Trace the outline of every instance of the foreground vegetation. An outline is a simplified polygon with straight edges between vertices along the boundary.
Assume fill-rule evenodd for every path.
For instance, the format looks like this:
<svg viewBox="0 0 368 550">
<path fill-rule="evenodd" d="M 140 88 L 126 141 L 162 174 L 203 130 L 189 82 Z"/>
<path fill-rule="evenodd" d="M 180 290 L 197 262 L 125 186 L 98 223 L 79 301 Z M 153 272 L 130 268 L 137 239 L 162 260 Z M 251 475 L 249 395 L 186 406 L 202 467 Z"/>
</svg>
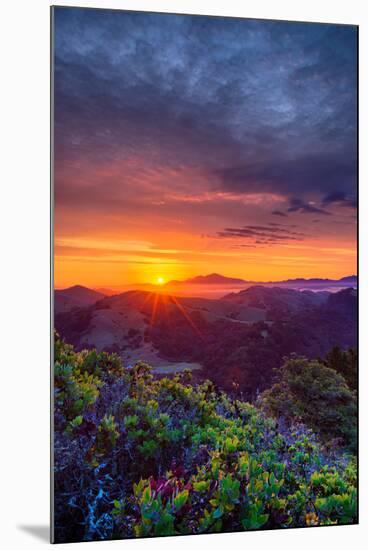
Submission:
<svg viewBox="0 0 368 550">
<path fill-rule="evenodd" d="M 354 459 L 356 400 L 354 391 L 348 388 L 342 376 L 323 364 L 294 357 L 286 362 L 275 385 L 259 397 L 254 406 L 217 390 L 209 380 L 193 387 L 188 371 L 170 378 L 154 379 L 148 365 L 140 363 L 129 369 L 124 369 L 117 355 L 90 351 L 77 352 L 57 338 L 55 344 L 55 537 L 57 542 L 259 529 L 264 529 L 353 523 L 357 521 L 356 467 Z M 319 407 L 318 411 L 303 408 L 312 395 Z M 300 386 L 307 381 L 312 387 L 304 397 Z M 320 398 L 321 392 L 331 399 L 324 405 Z M 340 433 L 334 433 L 338 417 Z"/>
</svg>

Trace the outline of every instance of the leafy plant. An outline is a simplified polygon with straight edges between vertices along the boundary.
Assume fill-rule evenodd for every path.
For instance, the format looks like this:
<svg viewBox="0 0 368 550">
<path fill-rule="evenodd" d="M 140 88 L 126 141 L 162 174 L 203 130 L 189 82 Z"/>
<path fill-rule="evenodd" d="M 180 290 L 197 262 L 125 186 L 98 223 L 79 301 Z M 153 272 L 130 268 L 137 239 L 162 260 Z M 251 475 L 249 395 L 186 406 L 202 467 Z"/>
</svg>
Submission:
<svg viewBox="0 0 368 550">
<path fill-rule="evenodd" d="M 194 386 L 187 374 L 155 379 L 148 364 L 140 363 L 129 369 L 124 369 L 114 357 L 91 351 L 75 352 L 72 347 L 57 339 L 55 345 L 55 498 L 56 538 L 58 542 L 227 531 L 353 523 L 357 521 L 356 462 L 351 454 L 354 420 L 347 418 L 348 411 L 355 412 L 355 397 L 338 373 L 319 363 L 293 358 L 286 362 L 280 373 L 280 379 L 255 405 L 235 399 L 216 389 L 210 380 Z M 327 445 L 327 427 L 336 414 L 340 421 L 339 432 L 342 440 L 338 446 Z"/>
<path fill-rule="evenodd" d="M 348 445 L 352 451 L 356 451 L 357 427 L 357 404 L 355 392 L 349 389 L 342 375 L 318 361 L 309 361 L 302 357 L 292 356 L 278 371 L 278 381 L 269 389 L 263 392 L 260 401 L 262 408 L 269 414 L 286 419 L 290 422 L 302 421 L 331 444 L 340 445 Z"/>
</svg>

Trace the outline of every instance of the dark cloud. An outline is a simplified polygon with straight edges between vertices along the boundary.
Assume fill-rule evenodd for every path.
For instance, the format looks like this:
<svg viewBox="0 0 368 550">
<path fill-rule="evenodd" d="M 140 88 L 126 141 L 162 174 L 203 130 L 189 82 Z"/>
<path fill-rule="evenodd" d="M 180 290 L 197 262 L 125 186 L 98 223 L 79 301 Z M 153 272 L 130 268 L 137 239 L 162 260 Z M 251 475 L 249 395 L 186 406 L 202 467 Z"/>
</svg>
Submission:
<svg viewBox="0 0 368 550">
<path fill-rule="evenodd" d="M 289 241 L 298 241 L 302 240 L 306 237 L 305 233 L 292 230 L 287 226 L 276 227 L 271 223 L 267 225 L 250 225 L 239 227 L 228 227 L 216 234 L 220 238 L 241 238 L 250 240 L 256 244 L 278 244 Z"/>
<path fill-rule="evenodd" d="M 357 199 L 353 197 L 349 196 L 342 192 L 334 192 L 328 195 L 323 198 L 322 205 L 324 206 L 328 206 L 332 204 L 336 204 L 339 206 L 351 208 L 357 208 Z"/>
<path fill-rule="evenodd" d="M 356 178 L 356 168 L 355 157 L 348 159 L 335 158 L 331 153 L 320 153 L 311 155 L 302 154 L 300 157 L 291 159 L 275 159 L 217 170 L 217 174 L 220 178 L 224 188 L 234 191 L 246 193 L 251 193 L 259 191 L 271 193 L 278 193 L 289 197 L 293 196 L 304 197 L 311 193 L 319 194 L 321 190 L 344 189 L 349 182 L 353 189 Z"/>
<path fill-rule="evenodd" d="M 274 210 L 273 212 L 272 210 L 272 215 L 283 217 L 288 217 L 286 216 L 288 215 L 283 212 L 278 210 Z"/>
<path fill-rule="evenodd" d="M 200 170 L 213 191 L 243 194 L 274 194 L 300 203 L 290 203 L 289 212 L 328 214 L 323 207 L 333 203 L 352 207 L 356 194 L 356 121 L 356 27 L 265 21 L 168 15 L 57 7 L 55 11 L 55 145 L 56 189 L 59 205 L 67 201 L 77 184 L 81 160 L 95 166 L 143 157 L 152 169 L 158 166 Z M 89 188 L 89 201 L 110 209 L 106 196 L 114 203 L 114 188 L 126 185 L 125 168 L 119 177 L 108 183 L 103 179 Z M 319 208 L 310 204 L 311 197 L 317 205 L 334 193 L 339 193 L 345 199 L 325 203 Z M 139 195 L 145 192 L 139 188 L 140 163 L 137 161 L 135 186 Z M 272 215 L 286 217 L 286 213 L 277 208 Z M 60 178 L 60 170 L 69 169 L 67 177 Z M 171 191 L 172 184 L 169 178 L 165 186 Z"/>
<path fill-rule="evenodd" d="M 290 204 L 291 204 L 289 208 L 288 207 L 288 212 L 297 212 L 305 214 L 314 214 L 331 215 L 331 213 L 326 210 L 317 207 L 311 204 L 306 203 L 299 199 L 293 198 L 295 199 L 291 199 Z"/>
</svg>

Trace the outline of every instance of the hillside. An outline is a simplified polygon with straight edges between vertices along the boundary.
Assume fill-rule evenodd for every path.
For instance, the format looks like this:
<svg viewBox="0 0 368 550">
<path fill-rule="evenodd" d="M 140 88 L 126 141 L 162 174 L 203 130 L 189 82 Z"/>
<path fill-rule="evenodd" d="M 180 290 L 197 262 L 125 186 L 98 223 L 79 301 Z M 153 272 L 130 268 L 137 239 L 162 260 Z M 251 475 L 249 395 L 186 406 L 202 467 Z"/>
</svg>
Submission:
<svg viewBox="0 0 368 550">
<path fill-rule="evenodd" d="M 65 289 L 54 291 L 54 310 L 55 314 L 71 311 L 72 309 L 89 306 L 94 304 L 99 300 L 103 299 L 106 296 L 101 292 L 96 291 L 80 285 L 76 285 Z"/>
<path fill-rule="evenodd" d="M 237 306 L 221 300 L 212 300 L 201 298 L 181 298 L 143 291 L 130 291 L 125 293 L 102 299 L 86 307 L 74 307 L 73 311 L 60 311 L 55 318 L 55 324 L 57 329 L 67 340 L 75 345 L 77 349 L 96 347 L 100 351 L 105 350 L 118 352 L 124 361 L 130 362 L 142 358 L 148 361 L 154 366 L 167 366 L 168 362 L 160 354 L 158 349 L 154 345 L 151 338 L 152 327 L 160 322 L 162 318 L 167 318 L 173 321 L 179 316 L 191 327 L 190 320 L 192 315 L 200 315 L 203 320 L 210 323 L 224 319 L 231 322 L 239 316 L 243 322 L 251 322 L 265 318 L 265 312 L 246 306 Z M 178 357 L 178 362 L 183 361 Z"/>
<path fill-rule="evenodd" d="M 237 293 L 233 293 L 226 295 L 223 299 L 234 304 L 241 306 L 250 306 L 266 310 L 268 313 L 273 312 L 293 313 L 299 311 L 314 308 L 326 303 L 329 296 L 328 292 L 299 291 L 286 288 L 259 286 L 253 286 Z"/>
<path fill-rule="evenodd" d="M 249 396 L 268 385 L 274 368 L 279 364 L 283 356 L 295 352 L 310 357 L 324 356 L 336 344 L 344 349 L 356 346 L 356 324 L 357 298 L 355 290 L 349 288 L 333 294 L 325 292 L 317 293 L 281 288 L 269 288 L 256 286 L 218 300 L 178 297 L 141 291 L 133 291 L 110 297 L 106 297 L 91 305 L 55 315 L 55 325 L 60 334 L 79 350 L 89 348 L 118 353 L 125 364 L 131 364 L 140 359 L 149 362 L 157 372 L 170 372 L 188 367 L 196 371 L 196 377 L 207 376 L 226 389 L 238 387 Z"/>
</svg>

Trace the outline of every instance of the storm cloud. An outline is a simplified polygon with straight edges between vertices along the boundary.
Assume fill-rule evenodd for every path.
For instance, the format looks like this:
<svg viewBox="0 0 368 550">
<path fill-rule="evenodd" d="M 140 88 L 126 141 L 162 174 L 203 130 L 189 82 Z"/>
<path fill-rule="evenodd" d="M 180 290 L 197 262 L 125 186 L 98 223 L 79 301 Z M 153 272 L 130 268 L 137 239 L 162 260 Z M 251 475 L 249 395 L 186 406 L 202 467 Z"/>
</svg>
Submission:
<svg viewBox="0 0 368 550">
<path fill-rule="evenodd" d="M 206 174 L 211 189 L 244 194 L 259 193 L 275 193 L 304 201 L 313 196 L 319 200 L 337 193 L 354 201 L 356 192 L 356 28 L 352 26 L 317 25 L 195 16 L 183 16 L 56 8 L 55 63 L 55 97 L 56 161 L 73 163 L 83 155 L 84 160 L 96 163 L 112 162 L 143 153 L 152 165 L 199 167 Z M 90 189 L 98 201 L 102 190 Z M 57 191 L 63 201 L 63 192 L 57 187 Z M 293 212 L 306 212 L 301 207 Z"/>
</svg>

